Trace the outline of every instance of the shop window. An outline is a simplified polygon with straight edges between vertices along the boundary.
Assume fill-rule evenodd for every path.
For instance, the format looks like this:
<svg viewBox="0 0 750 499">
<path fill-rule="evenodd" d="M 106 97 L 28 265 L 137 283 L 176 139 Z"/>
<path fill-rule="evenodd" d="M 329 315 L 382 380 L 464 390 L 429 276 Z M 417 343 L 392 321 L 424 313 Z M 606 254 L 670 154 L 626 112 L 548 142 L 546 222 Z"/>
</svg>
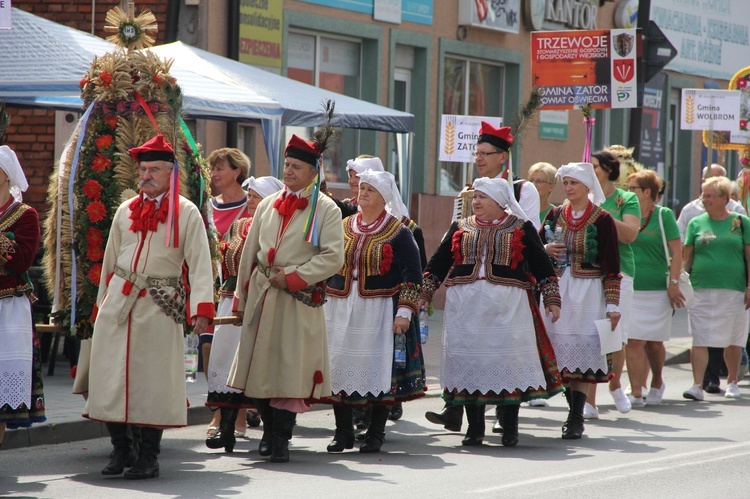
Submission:
<svg viewBox="0 0 750 499">
<path fill-rule="evenodd" d="M 446 57 L 444 63 L 443 86 L 443 99 L 442 114 L 481 116 L 502 116 L 503 111 L 504 83 L 504 67 L 473 60 L 451 57 Z M 452 195 L 461 190 L 466 184 L 471 183 L 478 173 L 473 163 L 441 162 L 438 188 L 440 193 Z"/>
<path fill-rule="evenodd" d="M 360 98 L 361 74 L 361 55 L 362 47 L 360 41 L 314 34 L 293 32 L 288 36 L 287 76 L 295 80 L 355 98 Z M 338 138 L 326 154 L 324 168 L 328 183 L 346 183 L 346 161 L 357 156 L 358 152 L 359 133 L 354 129 L 340 128 L 336 130 Z M 307 139 L 311 137 L 314 130 L 311 128 L 287 127 L 287 136 L 295 133 Z"/>
</svg>

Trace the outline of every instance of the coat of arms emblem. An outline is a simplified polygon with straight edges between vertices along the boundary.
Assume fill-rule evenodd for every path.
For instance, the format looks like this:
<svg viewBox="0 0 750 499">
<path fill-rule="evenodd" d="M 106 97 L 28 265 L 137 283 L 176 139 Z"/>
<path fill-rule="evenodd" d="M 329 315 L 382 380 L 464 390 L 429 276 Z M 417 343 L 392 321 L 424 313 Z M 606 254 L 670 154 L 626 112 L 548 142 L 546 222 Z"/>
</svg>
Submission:
<svg viewBox="0 0 750 499">
<path fill-rule="evenodd" d="M 630 53 L 633 48 L 634 38 L 632 35 L 626 33 L 622 33 L 615 36 L 614 39 L 614 49 L 617 54 L 621 57 L 626 57 Z"/>
</svg>

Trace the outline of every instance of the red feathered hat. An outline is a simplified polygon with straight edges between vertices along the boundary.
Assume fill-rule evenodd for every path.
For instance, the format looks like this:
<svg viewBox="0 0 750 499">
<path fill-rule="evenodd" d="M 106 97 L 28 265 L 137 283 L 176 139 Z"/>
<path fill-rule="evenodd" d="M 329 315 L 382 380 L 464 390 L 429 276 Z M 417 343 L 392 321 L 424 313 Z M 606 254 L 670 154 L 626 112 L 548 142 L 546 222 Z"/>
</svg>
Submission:
<svg viewBox="0 0 750 499">
<path fill-rule="evenodd" d="M 284 153 L 285 157 L 291 157 L 305 162 L 313 166 L 317 166 L 317 163 L 320 153 L 316 142 L 306 141 L 295 134 L 293 134 L 286 147 Z"/>
<path fill-rule="evenodd" d="M 511 128 L 506 126 L 497 128 L 485 121 L 482 121 L 477 142 L 477 144 L 486 142 L 505 151 L 509 150 L 513 143 L 514 138 L 511 132 Z"/>
<path fill-rule="evenodd" d="M 149 161 L 174 161 L 175 155 L 171 144 L 165 140 L 163 134 L 159 134 L 149 140 L 140 146 L 129 149 L 130 156 L 138 162 Z"/>
</svg>

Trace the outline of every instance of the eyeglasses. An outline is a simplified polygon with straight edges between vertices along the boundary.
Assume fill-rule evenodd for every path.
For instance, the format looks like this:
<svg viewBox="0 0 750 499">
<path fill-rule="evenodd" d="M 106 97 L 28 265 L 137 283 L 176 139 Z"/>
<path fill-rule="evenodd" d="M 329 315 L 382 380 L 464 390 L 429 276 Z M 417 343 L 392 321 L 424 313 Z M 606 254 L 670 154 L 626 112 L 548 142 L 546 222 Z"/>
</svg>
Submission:
<svg viewBox="0 0 750 499">
<path fill-rule="evenodd" d="M 627 185 L 629 186 L 626 186 L 627 191 L 631 191 L 639 189 L 643 190 L 645 188 L 643 188 L 639 186 L 633 186 Z"/>
<path fill-rule="evenodd" d="M 489 156 L 497 154 L 501 154 L 498 152 L 482 152 L 476 151 L 472 153 L 473 157 L 478 158 L 485 158 Z"/>
<path fill-rule="evenodd" d="M 535 179 L 530 181 L 532 182 L 530 183 L 537 184 L 551 184 L 550 182 L 540 179 Z"/>
</svg>

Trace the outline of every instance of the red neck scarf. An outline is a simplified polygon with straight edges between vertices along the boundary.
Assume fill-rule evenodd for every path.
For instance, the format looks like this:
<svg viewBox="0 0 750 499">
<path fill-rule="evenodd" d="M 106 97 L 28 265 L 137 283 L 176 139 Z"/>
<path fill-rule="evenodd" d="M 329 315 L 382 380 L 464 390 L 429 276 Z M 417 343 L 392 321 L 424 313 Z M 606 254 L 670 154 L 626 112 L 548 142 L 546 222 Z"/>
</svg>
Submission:
<svg viewBox="0 0 750 499">
<path fill-rule="evenodd" d="M 142 195 L 132 201 L 129 206 L 131 213 L 129 217 L 132 221 L 130 228 L 131 231 L 136 233 L 140 232 L 144 233 L 147 231 L 156 231 L 159 223 L 166 222 L 169 210 L 169 205 L 168 196 L 163 197 L 161 204 L 157 210 L 156 200 L 145 199 Z"/>
<path fill-rule="evenodd" d="M 273 265 L 275 260 L 275 253 L 280 241 L 296 211 L 305 209 L 308 205 L 308 198 L 300 197 L 293 193 L 285 192 L 283 196 L 277 199 L 274 203 L 274 208 L 278 211 L 282 218 L 281 225 L 278 230 L 275 247 L 269 249 L 268 256 L 269 265 Z"/>
</svg>

